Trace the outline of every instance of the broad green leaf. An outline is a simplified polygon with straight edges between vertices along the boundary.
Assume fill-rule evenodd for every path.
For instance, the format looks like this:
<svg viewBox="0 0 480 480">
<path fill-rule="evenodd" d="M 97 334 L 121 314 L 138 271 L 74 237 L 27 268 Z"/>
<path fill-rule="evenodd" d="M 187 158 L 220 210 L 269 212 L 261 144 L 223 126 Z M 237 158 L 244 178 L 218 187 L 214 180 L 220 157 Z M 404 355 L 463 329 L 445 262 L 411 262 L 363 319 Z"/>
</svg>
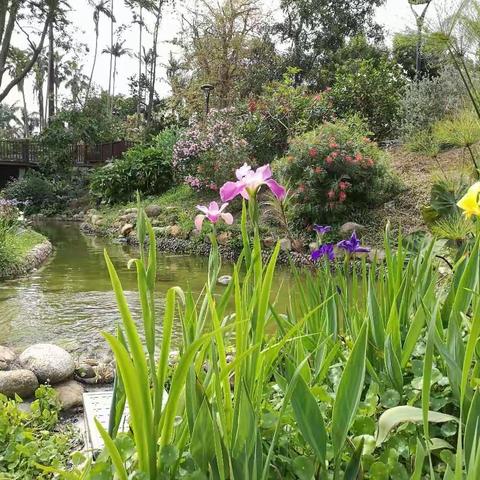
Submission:
<svg viewBox="0 0 480 480">
<path fill-rule="evenodd" d="M 194 426 L 191 438 L 190 447 L 190 451 L 193 458 L 198 465 L 204 472 L 208 472 L 208 465 L 215 456 L 215 446 L 213 441 L 214 435 L 213 422 L 209 407 L 206 399 L 204 399 L 198 413 Z"/>
<path fill-rule="evenodd" d="M 386 439 L 391 430 L 402 423 L 421 423 L 423 420 L 423 413 L 421 408 L 410 406 L 399 406 L 385 411 L 380 417 L 378 424 L 376 443 L 379 447 Z M 428 411 L 428 421 L 434 423 L 441 423 L 451 421 L 459 421 L 456 417 L 443 413 L 432 411 Z"/>
<path fill-rule="evenodd" d="M 327 436 L 323 416 L 315 398 L 309 388 L 304 379 L 300 376 L 293 391 L 291 400 L 295 418 L 299 429 L 305 440 L 311 447 L 317 456 L 320 463 L 324 467 L 326 459 Z"/>
<path fill-rule="evenodd" d="M 338 387 L 332 414 L 332 440 L 335 457 L 338 457 L 342 450 L 347 437 L 348 432 L 353 422 L 359 404 L 364 383 L 366 358 L 366 352 L 368 332 L 367 324 L 365 321 L 346 364 Z"/>
</svg>

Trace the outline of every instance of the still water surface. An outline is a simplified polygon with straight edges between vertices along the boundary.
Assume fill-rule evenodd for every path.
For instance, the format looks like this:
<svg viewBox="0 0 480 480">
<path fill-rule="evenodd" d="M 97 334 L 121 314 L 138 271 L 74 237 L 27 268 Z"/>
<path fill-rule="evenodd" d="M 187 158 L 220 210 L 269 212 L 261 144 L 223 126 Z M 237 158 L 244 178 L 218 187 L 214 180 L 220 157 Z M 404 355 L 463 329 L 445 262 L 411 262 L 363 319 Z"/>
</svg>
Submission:
<svg viewBox="0 0 480 480">
<path fill-rule="evenodd" d="M 77 225 L 57 222 L 40 223 L 36 228 L 50 239 L 55 248 L 55 253 L 45 266 L 27 277 L 0 283 L 0 344 L 21 347 L 38 342 L 52 342 L 78 353 L 97 356 L 108 349 L 100 332 L 105 331 L 113 332 L 119 317 L 102 252 L 106 248 L 120 276 L 129 304 L 137 319 L 140 311 L 137 293 L 135 269 L 127 269 L 129 259 L 138 257 L 138 252 L 134 247 L 115 243 L 107 239 L 83 235 Z M 206 280 L 207 258 L 200 257 L 159 253 L 157 276 L 158 319 L 163 309 L 164 296 L 169 287 L 178 285 L 185 289 L 189 288 L 199 294 Z M 178 323 L 174 333 L 174 344 L 179 339 L 180 331 Z M 278 286 L 282 283 L 286 274 L 282 272 L 276 280 Z M 230 274 L 232 268 L 227 264 L 223 268 L 222 274 Z"/>
</svg>

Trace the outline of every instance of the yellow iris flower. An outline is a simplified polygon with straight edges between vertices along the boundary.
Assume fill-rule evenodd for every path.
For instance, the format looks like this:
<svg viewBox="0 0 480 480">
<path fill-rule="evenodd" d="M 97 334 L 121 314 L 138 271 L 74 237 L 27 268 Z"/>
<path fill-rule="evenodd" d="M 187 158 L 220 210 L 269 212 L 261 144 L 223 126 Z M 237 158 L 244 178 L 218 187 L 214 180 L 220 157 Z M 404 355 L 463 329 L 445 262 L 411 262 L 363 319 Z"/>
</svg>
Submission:
<svg viewBox="0 0 480 480">
<path fill-rule="evenodd" d="M 480 217 L 480 182 L 476 182 L 475 184 L 471 186 L 466 194 L 461 198 L 457 204 L 459 208 L 463 210 L 464 215 L 468 218 L 474 215 Z"/>
</svg>

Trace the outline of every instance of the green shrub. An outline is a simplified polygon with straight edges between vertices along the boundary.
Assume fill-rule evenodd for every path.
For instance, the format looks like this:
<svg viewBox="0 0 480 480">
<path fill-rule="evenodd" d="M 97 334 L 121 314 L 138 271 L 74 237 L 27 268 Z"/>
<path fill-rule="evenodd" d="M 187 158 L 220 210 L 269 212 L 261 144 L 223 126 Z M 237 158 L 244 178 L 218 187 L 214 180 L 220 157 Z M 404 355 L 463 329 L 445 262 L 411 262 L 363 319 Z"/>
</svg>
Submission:
<svg viewBox="0 0 480 480">
<path fill-rule="evenodd" d="M 271 162 L 276 156 L 283 155 L 288 145 L 288 139 L 312 129 L 327 120 L 331 120 L 333 116 L 332 106 L 327 92 L 311 94 L 305 86 L 294 86 L 294 79 L 297 69 L 290 69 L 284 76 L 283 81 L 274 82 L 265 86 L 261 95 L 257 98 L 249 98 L 245 109 L 249 111 L 240 128 L 241 133 L 250 145 L 252 153 L 259 165 Z"/>
<path fill-rule="evenodd" d="M 172 186 L 173 177 L 172 166 L 172 153 L 176 138 L 175 130 L 167 129 L 160 133 L 149 146 L 141 145 L 129 149 L 121 158 L 95 170 L 91 176 L 90 190 L 93 196 L 99 200 L 108 203 L 114 203 L 128 201 L 132 199 L 137 191 L 144 195 L 150 195 L 164 192 Z"/>
<path fill-rule="evenodd" d="M 398 118 L 402 93 L 406 80 L 404 73 L 399 66 L 386 59 L 352 60 L 341 67 L 337 73 L 331 92 L 331 98 L 336 112 L 341 117 L 358 114 L 368 122 L 369 127 L 378 139 L 384 139 L 393 134 L 394 125 Z"/>
<path fill-rule="evenodd" d="M 41 386 L 36 393 L 36 400 L 31 404 L 30 411 L 27 412 L 19 407 L 20 399 L 9 400 L 4 395 L 0 395 L 0 478 L 11 479 L 34 480 L 41 478 L 53 478 L 53 475 L 46 474 L 40 466 L 59 468 L 66 466 L 68 455 L 73 445 L 73 434 L 69 431 L 60 432 L 58 422 L 59 406 L 53 390 L 45 386 Z"/>
<path fill-rule="evenodd" d="M 47 177 L 35 171 L 30 171 L 22 178 L 13 180 L 7 184 L 2 193 L 5 198 L 15 200 L 23 204 L 24 212 L 28 214 L 42 213 L 48 215 L 60 213 L 65 210 L 71 200 L 79 196 L 84 186 L 84 181 L 82 175 L 78 175 L 70 179 L 63 177 Z"/>
<path fill-rule="evenodd" d="M 312 131 L 299 136 L 291 140 L 287 156 L 279 161 L 277 165 L 294 194 L 293 214 L 297 222 L 302 226 L 316 222 L 341 218 L 354 208 L 374 204 L 380 201 L 385 192 L 387 173 L 383 154 L 376 144 L 368 139 L 365 127 L 358 119 L 333 123 L 327 123 Z"/>
<path fill-rule="evenodd" d="M 431 79 L 427 78 L 421 80 L 417 82 L 411 82 L 406 88 L 400 103 L 399 134 L 406 141 L 412 141 L 412 137 L 415 137 L 419 131 L 429 131 L 434 123 L 444 118 L 447 114 L 451 114 L 460 110 L 464 103 L 465 90 L 458 75 L 454 69 L 450 68 L 446 68 L 441 71 L 439 76 Z"/>
</svg>

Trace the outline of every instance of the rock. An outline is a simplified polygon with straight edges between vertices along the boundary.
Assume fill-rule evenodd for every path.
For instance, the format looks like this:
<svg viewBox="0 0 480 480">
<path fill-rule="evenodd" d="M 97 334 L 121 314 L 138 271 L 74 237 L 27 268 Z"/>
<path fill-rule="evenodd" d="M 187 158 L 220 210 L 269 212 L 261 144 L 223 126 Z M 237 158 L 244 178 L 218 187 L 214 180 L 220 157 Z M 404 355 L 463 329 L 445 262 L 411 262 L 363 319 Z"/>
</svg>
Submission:
<svg viewBox="0 0 480 480">
<path fill-rule="evenodd" d="M 0 371 L 0 393 L 10 397 L 18 395 L 22 398 L 27 398 L 32 396 L 39 385 L 37 378 L 32 371 L 24 369 L 17 369 L 19 370 Z"/>
<path fill-rule="evenodd" d="M 10 348 L 2 346 L 0 346 L 0 371 L 3 370 L 8 370 L 13 363 L 14 363 L 16 356 L 14 352 Z"/>
<path fill-rule="evenodd" d="M 153 218 L 158 217 L 163 210 L 163 208 L 158 205 L 153 204 L 146 207 L 145 208 L 145 213 L 149 218 Z"/>
<path fill-rule="evenodd" d="M 291 241 L 287 238 L 283 238 L 279 240 L 281 250 L 286 252 L 291 251 L 292 247 Z"/>
<path fill-rule="evenodd" d="M 355 232 L 360 235 L 366 228 L 366 227 L 357 223 L 353 222 L 346 222 L 340 227 L 339 231 L 341 235 L 345 238 L 350 236 Z"/>
<path fill-rule="evenodd" d="M 65 350 L 53 344 L 35 344 L 23 351 L 19 358 L 19 362 L 23 368 L 33 371 L 41 383 L 47 382 L 51 384 L 55 384 L 67 379 L 74 374 L 75 366 L 72 356 Z"/>
<path fill-rule="evenodd" d="M 118 223 L 135 223 L 136 219 L 136 213 L 131 213 L 129 214 L 125 214 L 118 217 L 117 220 Z"/>
<path fill-rule="evenodd" d="M 82 385 L 74 380 L 68 380 L 53 387 L 56 393 L 57 398 L 61 406 L 62 410 L 69 410 L 75 407 L 83 405 L 83 395 L 84 389 Z"/>
<path fill-rule="evenodd" d="M 269 237 L 265 237 L 263 240 L 263 243 L 264 247 L 268 248 L 272 248 L 275 246 L 276 242 L 275 238 L 270 236 Z"/>
<path fill-rule="evenodd" d="M 232 237 L 232 232 L 228 231 L 224 232 L 221 232 L 217 237 L 217 241 L 219 245 L 227 245 L 231 239 Z"/>
<path fill-rule="evenodd" d="M 96 374 L 95 370 L 93 366 L 87 363 L 81 363 L 75 370 L 74 374 L 75 378 L 79 379 L 79 380 L 95 378 Z"/>
<path fill-rule="evenodd" d="M 124 210 L 124 214 L 134 214 L 136 215 L 138 211 L 139 210 L 135 207 L 131 208 L 129 208 Z"/>
<path fill-rule="evenodd" d="M 182 232 L 181 227 L 178 225 L 172 225 L 166 228 L 168 229 L 167 231 L 168 235 L 169 235 L 176 238 L 181 236 Z"/>
<path fill-rule="evenodd" d="M 130 233 L 134 228 L 134 227 L 131 223 L 127 223 L 122 226 L 121 231 L 122 236 L 127 237 Z"/>
<path fill-rule="evenodd" d="M 95 214 L 91 216 L 91 221 L 92 225 L 97 226 L 99 226 L 103 223 L 103 219 L 101 215 Z"/>
<path fill-rule="evenodd" d="M 217 284 L 218 283 L 221 285 L 227 286 L 232 280 L 232 276 L 228 275 L 222 275 L 224 276 L 220 276 L 217 280 Z"/>
</svg>

